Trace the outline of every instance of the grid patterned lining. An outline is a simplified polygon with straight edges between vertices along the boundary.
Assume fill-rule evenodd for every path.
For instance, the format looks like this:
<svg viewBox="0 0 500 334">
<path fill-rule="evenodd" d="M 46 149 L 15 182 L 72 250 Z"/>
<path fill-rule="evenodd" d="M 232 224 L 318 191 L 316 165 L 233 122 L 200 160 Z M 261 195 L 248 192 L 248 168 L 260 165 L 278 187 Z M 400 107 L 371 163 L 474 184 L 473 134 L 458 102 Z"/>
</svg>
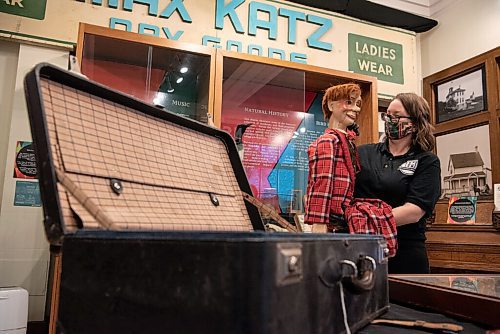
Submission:
<svg viewBox="0 0 500 334">
<path fill-rule="evenodd" d="M 252 226 L 224 144 L 218 139 L 142 113 L 109 101 L 46 79 L 41 79 L 41 86 L 54 164 L 56 168 L 62 169 L 69 178 L 92 199 L 120 229 L 172 230 L 250 231 Z M 100 228 L 94 218 L 59 184 L 58 188 L 65 227 L 70 231 L 79 227 L 73 213 L 78 214 L 85 228 Z M 118 195 L 113 192 L 109 184 L 111 178 L 122 179 L 123 193 Z M 213 206 L 208 193 L 216 193 L 221 205 Z"/>
</svg>

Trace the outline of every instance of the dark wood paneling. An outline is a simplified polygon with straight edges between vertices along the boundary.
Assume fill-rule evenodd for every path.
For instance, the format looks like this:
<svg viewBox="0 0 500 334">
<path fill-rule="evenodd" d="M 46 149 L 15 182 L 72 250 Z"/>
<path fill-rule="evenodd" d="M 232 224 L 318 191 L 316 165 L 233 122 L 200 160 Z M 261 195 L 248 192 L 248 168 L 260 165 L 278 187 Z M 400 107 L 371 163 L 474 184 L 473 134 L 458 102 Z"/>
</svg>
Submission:
<svg viewBox="0 0 500 334">
<path fill-rule="evenodd" d="M 500 136 L 499 131 L 500 109 L 500 98 L 499 94 L 500 80 L 500 46 L 494 49 L 424 78 L 423 83 L 423 93 L 424 97 L 429 103 L 431 107 L 431 117 L 435 130 L 436 136 L 458 131 L 486 124 L 490 124 L 490 143 L 493 183 L 500 183 Z M 474 68 L 478 68 L 483 66 L 485 67 L 487 102 L 488 108 L 486 111 L 451 120 L 436 124 L 435 96 L 434 87 L 439 84 L 457 76 Z"/>
<path fill-rule="evenodd" d="M 431 268 L 445 268 L 451 271 L 455 269 L 468 270 L 473 270 L 477 272 L 500 272 L 500 234 L 491 229 L 487 231 L 474 230 L 470 231 L 449 229 L 448 231 L 427 231 L 427 250 Z"/>
<path fill-rule="evenodd" d="M 500 182 L 500 46 L 490 51 L 477 56 L 427 77 L 423 81 L 423 93 L 431 107 L 432 117 L 436 136 L 460 131 L 482 125 L 489 125 L 490 150 L 493 185 Z M 427 234 L 427 248 L 431 267 L 440 270 L 468 270 L 490 272 L 500 272 L 500 232 L 497 232 L 496 215 L 494 223 L 493 218 L 494 205 L 492 200 L 478 202 L 476 221 L 485 224 L 469 226 L 446 224 L 448 213 L 448 201 L 441 201 L 436 205 L 434 218 Z M 479 113 L 436 124 L 435 119 L 436 111 L 434 102 L 436 98 L 434 88 L 438 84 L 446 81 L 472 69 L 481 67 L 485 67 L 485 76 L 487 99 L 487 110 Z"/>
</svg>

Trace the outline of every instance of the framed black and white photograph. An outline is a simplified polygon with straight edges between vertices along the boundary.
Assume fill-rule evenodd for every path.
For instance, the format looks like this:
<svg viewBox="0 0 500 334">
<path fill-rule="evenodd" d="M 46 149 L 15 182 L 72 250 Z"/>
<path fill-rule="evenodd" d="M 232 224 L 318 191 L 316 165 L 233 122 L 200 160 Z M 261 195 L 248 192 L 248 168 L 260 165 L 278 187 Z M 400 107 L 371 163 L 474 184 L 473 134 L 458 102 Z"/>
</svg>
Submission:
<svg viewBox="0 0 500 334">
<path fill-rule="evenodd" d="M 489 125 L 485 125 L 436 137 L 436 144 L 437 154 L 440 160 L 441 166 L 441 185 L 442 191 L 440 199 L 447 201 L 453 196 L 462 197 L 475 196 L 479 199 L 493 199 L 492 176 L 489 133 Z"/>
<path fill-rule="evenodd" d="M 486 83 L 485 72 L 484 65 L 482 67 L 467 71 L 453 78 L 434 85 L 435 95 L 436 99 L 435 103 L 436 117 L 436 123 L 440 123 L 483 111 L 487 110 Z"/>
</svg>

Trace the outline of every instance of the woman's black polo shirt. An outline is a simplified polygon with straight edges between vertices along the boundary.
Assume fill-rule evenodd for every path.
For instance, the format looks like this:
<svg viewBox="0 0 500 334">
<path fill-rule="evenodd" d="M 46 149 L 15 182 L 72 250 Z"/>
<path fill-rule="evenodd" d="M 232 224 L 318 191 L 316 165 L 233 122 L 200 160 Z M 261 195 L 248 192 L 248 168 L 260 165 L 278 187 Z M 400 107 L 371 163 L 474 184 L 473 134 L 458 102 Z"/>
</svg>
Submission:
<svg viewBox="0 0 500 334">
<path fill-rule="evenodd" d="M 393 207 L 398 207 L 408 202 L 416 205 L 425 211 L 424 217 L 415 223 L 398 227 L 398 240 L 425 240 L 425 220 L 432 212 L 441 192 L 440 165 L 439 158 L 433 153 L 414 148 L 402 156 L 394 156 L 389 152 L 386 142 L 363 145 L 358 147 L 361 170 L 356 176 L 354 198 L 379 198 Z"/>
</svg>

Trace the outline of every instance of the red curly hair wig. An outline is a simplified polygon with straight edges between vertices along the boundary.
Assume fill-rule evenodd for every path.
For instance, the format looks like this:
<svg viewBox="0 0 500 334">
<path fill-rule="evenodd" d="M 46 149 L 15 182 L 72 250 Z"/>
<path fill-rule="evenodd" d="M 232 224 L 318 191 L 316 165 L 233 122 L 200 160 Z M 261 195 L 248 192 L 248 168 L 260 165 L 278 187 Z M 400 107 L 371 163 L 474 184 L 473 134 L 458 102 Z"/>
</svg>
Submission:
<svg viewBox="0 0 500 334">
<path fill-rule="evenodd" d="M 361 89 L 359 85 L 354 83 L 346 83 L 348 84 L 343 84 L 329 87 L 325 92 L 322 101 L 322 108 L 325 120 L 329 120 L 332 113 L 329 107 L 329 103 L 332 101 L 337 101 L 345 99 L 351 99 L 354 95 L 357 99 L 361 94 Z"/>
</svg>

